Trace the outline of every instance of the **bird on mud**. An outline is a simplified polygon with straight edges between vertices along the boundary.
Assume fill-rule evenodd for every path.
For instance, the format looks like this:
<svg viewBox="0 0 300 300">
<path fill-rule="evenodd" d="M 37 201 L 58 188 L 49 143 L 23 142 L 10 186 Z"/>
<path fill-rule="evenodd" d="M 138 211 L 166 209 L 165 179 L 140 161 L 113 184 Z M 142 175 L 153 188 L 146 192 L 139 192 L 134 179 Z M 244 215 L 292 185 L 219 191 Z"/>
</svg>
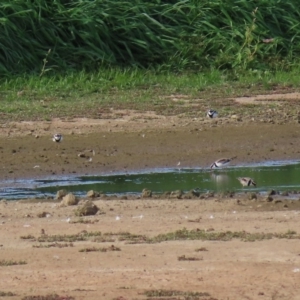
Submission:
<svg viewBox="0 0 300 300">
<path fill-rule="evenodd" d="M 211 164 L 210 168 L 213 169 L 221 168 L 227 166 L 232 160 L 236 158 L 236 155 L 235 157 L 229 158 L 222 158 L 217 160 L 212 164 Z"/>
<path fill-rule="evenodd" d="M 237 178 L 242 185 L 243 187 L 250 186 L 256 186 L 256 184 L 255 182 L 252 178 L 248 177 L 239 177 Z"/>
<path fill-rule="evenodd" d="M 206 116 L 209 118 L 214 118 L 218 117 L 218 112 L 215 110 L 210 109 L 209 111 L 208 109 Z"/>
<path fill-rule="evenodd" d="M 59 143 L 60 142 L 64 139 L 63 138 L 62 134 L 58 133 L 54 134 L 52 138 L 53 142 Z"/>
</svg>

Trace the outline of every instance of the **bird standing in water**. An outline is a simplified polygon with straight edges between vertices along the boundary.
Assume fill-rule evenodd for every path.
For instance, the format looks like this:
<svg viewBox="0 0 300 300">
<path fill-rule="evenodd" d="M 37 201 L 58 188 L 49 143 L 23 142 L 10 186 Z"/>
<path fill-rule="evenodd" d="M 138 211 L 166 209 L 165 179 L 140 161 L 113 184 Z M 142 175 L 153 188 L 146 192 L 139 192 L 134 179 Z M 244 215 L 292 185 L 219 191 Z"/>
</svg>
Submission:
<svg viewBox="0 0 300 300">
<path fill-rule="evenodd" d="M 243 187 L 248 186 L 256 186 L 256 184 L 254 180 L 252 178 L 248 177 L 239 177 L 237 178 L 242 185 Z"/>
<path fill-rule="evenodd" d="M 221 168 L 226 166 L 235 158 L 236 158 L 236 156 L 231 158 L 223 158 L 219 159 L 212 164 L 211 164 L 210 168 L 213 169 Z"/>
</svg>

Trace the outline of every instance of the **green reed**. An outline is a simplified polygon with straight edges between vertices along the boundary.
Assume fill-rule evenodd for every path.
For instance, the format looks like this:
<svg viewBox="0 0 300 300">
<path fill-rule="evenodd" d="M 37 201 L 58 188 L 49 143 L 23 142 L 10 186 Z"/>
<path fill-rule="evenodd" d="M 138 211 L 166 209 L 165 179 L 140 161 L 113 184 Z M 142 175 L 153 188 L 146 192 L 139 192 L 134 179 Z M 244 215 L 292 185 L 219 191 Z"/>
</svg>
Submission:
<svg viewBox="0 0 300 300">
<path fill-rule="evenodd" d="M 177 70 L 190 69 L 202 70 L 206 68 L 241 69 L 288 68 L 295 64 L 300 51 L 299 26 L 300 13 L 299 2 L 295 0 L 280 2 L 276 0 L 212 0 L 200 1 L 196 0 L 170 1 L 159 0 L 155 1 L 138 0 L 126 1 L 98 0 L 58 0 L 54 1 L 42 0 L 2 0 L 0 6 L 0 75 L 33 72 L 42 76 L 47 72 L 61 72 L 72 69 L 96 70 L 105 65 L 131 66 L 164 68 Z"/>
</svg>

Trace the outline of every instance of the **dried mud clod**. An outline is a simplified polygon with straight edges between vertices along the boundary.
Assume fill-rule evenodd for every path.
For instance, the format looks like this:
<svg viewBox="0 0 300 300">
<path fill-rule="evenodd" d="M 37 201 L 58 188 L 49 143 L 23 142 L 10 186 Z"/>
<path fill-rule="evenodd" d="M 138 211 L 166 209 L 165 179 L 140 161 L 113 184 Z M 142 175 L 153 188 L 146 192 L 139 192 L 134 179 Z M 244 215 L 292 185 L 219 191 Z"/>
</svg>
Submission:
<svg viewBox="0 0 300 300">
<path fill-rule="evenodd" d="M 87 192 L 86 196 L 89 198 L 94 198 L 92 199 L 99 197 L 100 195 L 100 193 L 93 190 L 91 190 Z"/>
<path fill-rule="evenodd" d="M 172 191 L 170 195 L 170 198 L 181 199 L 182 199 L 182 197 L 184 194 L 182 190 L 175 190 L 177 191 Z"/>
<path fill-rule="evenodd" d="M 142 191 L 141 197 L 144 198 L 148 198 L 152 197 L 152 191 L 148 189 L 144 188 Z"/>
<path fill-rule="evenodd" d="M 78 216 L 82 216 L 95 215 L 99 210 L 99 209 L 91 200 L 87 200 L 83 202 L 82 201 L 79 207 L 75 210 L 75 215 Z"/>
<path fill-rule="evenodd" d="M 62 202 L 61 200 L 61 205 L 66 206 L 68 206 L 77 205 L 79 200 L 76 198 L 74 194 L 70 193 L 68 193 L 65 197 L 64 195 Z"/>
<path fill-rule="evenodd" d="M 57 191 L 56 195 L 55 200 L 62 200 L 64 196 L 65 196 L 69 193 L 65 190 L 63 189 L 58 191 Z"/>
</svg>

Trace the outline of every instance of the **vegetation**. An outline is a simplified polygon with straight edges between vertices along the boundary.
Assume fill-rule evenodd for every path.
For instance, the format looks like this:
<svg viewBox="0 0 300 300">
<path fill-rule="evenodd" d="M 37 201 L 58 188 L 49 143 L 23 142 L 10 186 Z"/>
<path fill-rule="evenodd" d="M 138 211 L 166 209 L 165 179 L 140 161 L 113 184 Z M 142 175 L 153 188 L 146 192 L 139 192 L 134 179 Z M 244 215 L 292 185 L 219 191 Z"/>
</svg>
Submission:
<svg viewBox="0 0 300 300">
<path fill-rule="evenodd" d="M 73 72 L 63 75 L 47 75 L 40 78 L 38 75 L 23 75 L 0 80 L 0 99 L 1 103 L 0 112 L 2 122 L 14 120 L 50 120 L 55 117 L 66 118 L 82 117 L 99 118 L 116 118 L 115 111 L 119 109 L 151 110 L 163 115 L 187 114 L 188 117 L 194 117 L 205 116 L 206 107 L 213 106 L 224 118 L 234 113 L 244 115 L 240 110 L 246 106 L 238 107 L 231 99 L 223 99 L 247 95 L 263 94 L 272 92 L 283 93 L 299 89 L 299 66 L 288 72 L 284 71 L 271 72 L 267 71 L 248 70 L 244 73 L 238 73 L 215 70 L 200 73 L 190 72 L 177 73 L 169 71 L 162 72 L 132 68 L 106 68 L 96 72 Z M 261 117 L 261 108 L 259 106 L 250 108 L 252 117 Z M 184 95 L 175 103 L 172 99 L 171 95 Z M 275 106 L 271 103 L 264 106 L 266 111 Z M 183 99 L 193 104 L 194 109 L 184 103 Z M 289 113 L 296 113 L 297 107 L 292 110 L 287 106 Z M 281 105 L 289 105 L 290 101 L 286 101 Z M 279 109 L 277 113 L 282 113 L 284 109 Z M 299 106 L 299 102 L 294 102 L 295 106 Z"/>
<path fill-rule="evenodd" d="M 75 298 L 71 296 L 61 296 L 54 293 L 54 294 L 43 295 L 39 295 L 27 296 L 23 297 L 22 300 L 74 300 Z"/>
<path fill-rule="evenodd" d="M 67 1 L 61 0 L 53 1 L 41 0 L 35 1 L 5 0 L 0 3 L 0 41 L 1 45 L 0 58 L 0 75 L 19 74 L 31 72 L 38 73 L 42 76 L 48 72 L 61 72 L 67 70 L 97 70 L 104 65 L 113 65 L 166 68 L 174 70 L 215 68 L 219 69 L 238 68 L 242 69 L 289 68 L 298 59 L 300 50 L 299 19 L 300 15 L 299 4 L 297 0 L 281 2 L 274 0 L 245 0 L 175 1 L 148 1 L 144 0 L 122 1 L 115 5 L 115 1 L 105 0 L 83 1 L 73 0 Z"/>
<path fill-rule="evenodd" d="M 113 245 L 110 245 L 112 246 L 99 248 L 95 247 L 90 247 L 84 248 L 79 250 L 79 252 L 100 252 L 117 251 L 121 251 L 121 249 L 120 248 Z"/>
<path fill-rule="evenodd" d="M 184 297 L 183 299 L 191 299 L 189 300 L 198 299 L 202 299 L 199 297 L 206 297 L 210 296 L 210 294 L 206 292 L 191 292 L 185 291 L 171 290 L 167 290 L 159 289 L 157 290 L 146 290 L 144 293 L 145 296 L 152 298 L 158 298 L 163 297 L 162 299 L 166 299 L 164 297 L 173 297 L 177 296 Z M 171 298 L 174 299 L 176 298 Z"/>
<path fill-rule="evenodd" d="M 0 297 L 10 297 L 15 296 L 17 295 L 11 292 L 6 292 L 0 291 Z"/>
<path fill-rule="evenodd" d="M 0 266 L 7 266 L 22 265 L 27 264 L 27 262 L 22 260 L 17 261 L 13 260 L 7 260 L 3 259 L 1 260 L 0 261 Z"/>
</svg>

